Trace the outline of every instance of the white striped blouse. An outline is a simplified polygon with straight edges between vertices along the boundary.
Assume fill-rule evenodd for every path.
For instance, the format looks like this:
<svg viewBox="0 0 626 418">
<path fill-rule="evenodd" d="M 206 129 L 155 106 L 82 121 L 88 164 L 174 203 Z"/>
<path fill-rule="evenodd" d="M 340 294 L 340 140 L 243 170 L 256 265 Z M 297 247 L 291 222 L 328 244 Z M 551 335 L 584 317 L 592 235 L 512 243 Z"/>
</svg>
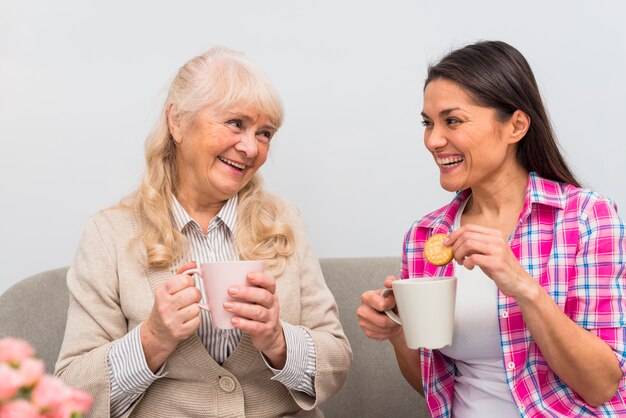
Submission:
<svg viewBox="0 0 626 418">
<path fill-rule="evenodd" d="M 109 373 L 111 386 L 111 417 L 119 417 L 136 401 L 152 382 L 165 375 L 164 371 L 165 363 L 155 375 L 150 370 L 145 359 L 140 338 L 141 324 L 113 344 L 108 356 Z M 186 212 L 174 196 L 173 199 L 173 221 L 178 229 L 186 236 L 190 245 L 190 258 L 199 264 L 205 262 L 233 260 L 239 259 L 233 241 L 233 233 L 235 229 L 238 198 L 235 196 L 226 202 L 216 217 L 210 222 L 207 234 L 203 234 L 200 227 Z M 277 370 L 268 365 L 275 375 L 272 379 L 280 382 L 290 389 L 304 392 L 311 396 L 315 396 L 314 381 L 316 357 L 313 339 L 305 329 L 281 321 L 287 344 L 287 361 L 283 370 Z M 197 332 L 210 355 L 221 365 L 236 348 L 242 338 L 242 331 L 235 329 L 212 329 L 210 314 L 201 309 L 201 324 Z M 202 280 L 195 280 L 202 294 L 202 303 L 206 303 Z M 176 273 L 176 267 L 172 267 L 172 274 Z"/>
</svg>

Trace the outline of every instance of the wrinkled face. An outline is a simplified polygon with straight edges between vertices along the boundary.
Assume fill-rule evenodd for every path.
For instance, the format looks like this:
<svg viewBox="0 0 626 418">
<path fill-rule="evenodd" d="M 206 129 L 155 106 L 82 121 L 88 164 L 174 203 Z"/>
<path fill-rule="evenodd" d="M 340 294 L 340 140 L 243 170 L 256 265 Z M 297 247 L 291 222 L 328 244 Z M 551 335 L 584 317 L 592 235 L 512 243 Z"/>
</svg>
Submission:
<svg viewBox="0 0 626 418">
<path fill-rule="evenodd" d="M 436 79 L 428 83 L 424 92 L 423 123 L 425 127 L 424 140 L 426 147 L 431 152 L 440 171 L 440 184 L 445 190 L 456 191 L 471 187 L 486 186 L 511 164 L 516 164 L 514 144 L 510 143 L 505 127 L 507 123 L 498 121 L 494 109 L 478 105 L 457 83 L 444 79 Z"/>
<path fill-rule="evenodd" d="M 200 202 L 211 203 L 226 201 L 242 190 L 266 160 L 271 139 L 277 130 L 266 116 L 254 108 L 245 104 L 237 104 L 220 112 L 208 107 L 199 112 L 195 121 L 188 126 L 179 126 L 174 117 L 174 123 L 170 122 L 170 129 L 177 144 L 177 162 L 178 190 L 188 195 L 187 197 Z"/>
</svg>

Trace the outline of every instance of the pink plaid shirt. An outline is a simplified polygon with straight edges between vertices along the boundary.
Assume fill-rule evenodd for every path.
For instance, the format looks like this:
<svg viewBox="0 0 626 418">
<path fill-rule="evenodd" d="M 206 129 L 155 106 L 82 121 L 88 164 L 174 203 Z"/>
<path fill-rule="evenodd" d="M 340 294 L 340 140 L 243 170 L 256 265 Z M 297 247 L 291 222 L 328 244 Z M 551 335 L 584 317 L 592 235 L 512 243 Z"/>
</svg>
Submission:
<svg viewBox="0 0 626 418">
<path fill-rule="evenodd" d="M 591 191 L 544 179 L 531 172 L 524 207 L 520 215 L 518 226 L 510 238 L 510 247 L 524 269 L 537 280 L 569 318 L 606 342 L 614 351 L 622 371 L 626 371 L 626 356 L 625 349 L 626 333 L 625 262 L 626 244 L 624 224 L 617 214 L 616 206 L 609 200 Z M 498 292 L 498 315 L 501 334 L 502 359 L 508 385 L 522 417 L 536 417 L 626 416 L 626 378 L 622 378 L 618 391 L 612 399 L 599 407 L 592 407 L 562 382 L 549 367 L 525 325 L 521 311 L 515 300 Z M 458 193 L 451 203 L 415 222 L 405 236 L 403 251 L 401 277 L 454 275 L 453 264 L 437 267 L 425 262 L 423 255 L 424 242 L 434 233 L 449 233 L 459 206 L 472 193 L 469 189 Z M 428 407 L 432 417 L 450 417 L 454 390 L 455 362 L 436 350 L 420 349 L 423 384 Z"/>
</svg>

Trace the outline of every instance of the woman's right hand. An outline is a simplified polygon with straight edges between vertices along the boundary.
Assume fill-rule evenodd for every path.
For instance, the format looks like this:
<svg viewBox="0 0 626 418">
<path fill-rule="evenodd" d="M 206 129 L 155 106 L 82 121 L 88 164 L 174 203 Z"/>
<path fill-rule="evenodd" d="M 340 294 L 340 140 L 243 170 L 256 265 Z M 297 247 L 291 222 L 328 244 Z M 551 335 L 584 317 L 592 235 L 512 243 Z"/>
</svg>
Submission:
<svg viewBox="0 0 626 418">
<path fill-rule="evenodd" d="M 357 308 L 356 313 L 359 318 L 359 325 L 367 337 L 381 341 L 389 339 L 394 345 L 398 341 L 404 341 L 404 339 L 401 326 L 390 319 L 383 311 L 394 308 L 396 304 L 393 294 L 389 294 L 386 298 L 381 296 L 382 289 L 365 291 L 361 296 L 361 305 Z M 384 283 L 384 287 L 391 288 L 391 282 L 397 279 L 393 276 L 388 276 Z"/>
<path fill-rule="evenodd" d="M 171 277 L 155 291 L 155 298 L 152 310 L 149 317 L 142 325 L 140 333 L 145 356 L 149 368 L 155 373 L 175 349 L 179 342 L 188 338 L 197 330 L 200 324 L 200 309 L 198 305 L 201 299 L 201 293 L 196 286 L 192 275 L 187 271 L 196 268 L 196 263 L 192 261 L 179 268 L 176 275 Z"/>
</svg>

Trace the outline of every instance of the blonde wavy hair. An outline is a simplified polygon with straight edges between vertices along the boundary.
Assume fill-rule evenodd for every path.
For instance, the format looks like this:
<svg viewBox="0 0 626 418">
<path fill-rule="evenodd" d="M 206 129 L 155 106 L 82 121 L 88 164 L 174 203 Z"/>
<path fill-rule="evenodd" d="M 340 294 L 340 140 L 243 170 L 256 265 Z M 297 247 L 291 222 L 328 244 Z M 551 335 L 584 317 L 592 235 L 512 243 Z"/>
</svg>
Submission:
<svg viewBox="0 0 626 418">
<path fill-rule="evenodd" d="M 208 107 L 221 111 L 238 104 L 250 105 L 267 116 L 277 128 L 282 125 L 284 113 L 281 101 L 269 80 L 262 71 L 250 63 L 243 54 L 221 47 L 215 47 L 203 54 L 191 59 L 180 68 L 171 85 L 162 110 L 155 127 L 146 140 L 145 148 L 146 170 L 139 188 L 126 202 L 134 211 L 140 222 L 140 227 L 136 238 L 145 245 L 146 253 L 146 263 L 148 267 L 167 268 L 187 254 L 188 242 L 172 223 L 172 206 L 170 196 L 176 193 L 178 182 L 176 171 L 176 148 L 168 126 L 168 109 L 174 104 L 182 126 L 191 126 L 200 111 Z M 267 268 L 279 273 L 284 270 L 286 260 L 294 251 L 294 235 L 290 225 L 279 221 L 282 206 L 275 197 L 264 191 L 261 176 L 257 173 L 239 193 L 237 223 L 234 239 L 237 250 L 241 259 L 264 260 Z"/>
</svg>

